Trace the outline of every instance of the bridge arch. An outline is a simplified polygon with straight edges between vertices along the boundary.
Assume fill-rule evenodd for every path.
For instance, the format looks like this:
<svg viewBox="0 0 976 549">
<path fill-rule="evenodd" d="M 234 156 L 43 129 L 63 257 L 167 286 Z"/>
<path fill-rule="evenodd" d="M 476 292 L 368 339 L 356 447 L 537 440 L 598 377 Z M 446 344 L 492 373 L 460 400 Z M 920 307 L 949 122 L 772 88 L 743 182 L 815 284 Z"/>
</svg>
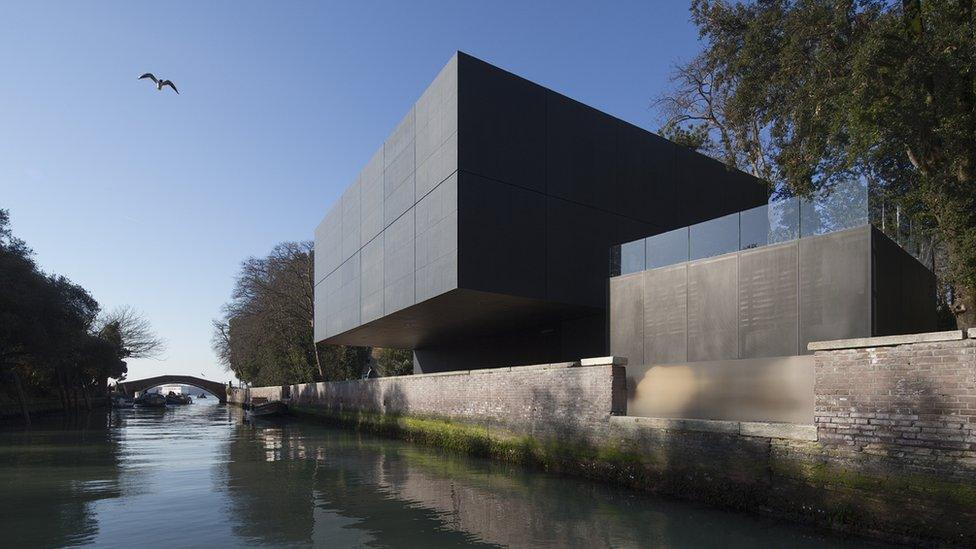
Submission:
<svg viewBox="0 0 976 549">
<path fill-rule="evenodd" d="M 126 381 L 118 383 L 119 390 L 128 395 L 132 395 L 137 392 L 141 392 L 153 387 L 170 384 L 180 384 L 193 386 L 211 393 L 217 397 L 221 403 L 226 403 L 226 385 L 222 382 L 208 380 L 192 376 L 182 375 L 162 375 L 138 380 Z"/>
</svg>

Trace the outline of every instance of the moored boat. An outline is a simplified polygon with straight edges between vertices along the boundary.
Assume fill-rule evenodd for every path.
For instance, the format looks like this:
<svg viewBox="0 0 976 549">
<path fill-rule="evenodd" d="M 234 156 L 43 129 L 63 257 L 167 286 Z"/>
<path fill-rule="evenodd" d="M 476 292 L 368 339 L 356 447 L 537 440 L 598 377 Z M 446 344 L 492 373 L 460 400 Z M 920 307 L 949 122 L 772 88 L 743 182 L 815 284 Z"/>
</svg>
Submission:
<svg viewBox="0 0 976 549">
<path fill-rule="evenodd" d="M 184 405 L 192 403 L 192 398 L 187 395 L 177 394 L 171 391 L 165 398 L 167 404 L 176 405 Z"/>
<path fill-rule="evenodd" d="M 134 400 L 135 404 L 141 407 L 152 407 L 156 408 L 165 407 L 167 402 L 166 397 L 158 393 L 148 393 Z"/>
<path fill-rule="evenodd" d="M 134 401 L 130 398 L 123 395 L 114 395 L 111 401 L 112 407 L 117 409 L 134 408 Z"/>
<path fill-rule="evenodd" d="M 276 401 L 255 402 L 251 404 L 247 412 L 252 417 L 267 417 L 283 415 L 287 413 L 287 406 L 284 402 L 276 400 Z"/>
</svg>

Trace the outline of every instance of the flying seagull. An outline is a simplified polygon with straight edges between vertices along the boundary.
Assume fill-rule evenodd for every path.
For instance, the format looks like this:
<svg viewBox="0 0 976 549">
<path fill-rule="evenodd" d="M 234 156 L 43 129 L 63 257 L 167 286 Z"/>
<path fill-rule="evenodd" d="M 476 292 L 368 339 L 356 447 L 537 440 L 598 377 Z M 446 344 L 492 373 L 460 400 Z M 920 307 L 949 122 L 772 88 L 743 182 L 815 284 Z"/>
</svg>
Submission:
<svg viewBox="0 0 976 549">
<path fill-rule="evenodd" d="M 146 73 L 139 77 L 139 79 L 143 79 L 148 78 L 152 80 L 155 85 L 157 89 L 161 91 L 164 86 L 170 86 L 178 95 L 179 92 L 173 83 L 169 80 L 160 80 L 155 77 L 152 73 Z"/>
</svg>

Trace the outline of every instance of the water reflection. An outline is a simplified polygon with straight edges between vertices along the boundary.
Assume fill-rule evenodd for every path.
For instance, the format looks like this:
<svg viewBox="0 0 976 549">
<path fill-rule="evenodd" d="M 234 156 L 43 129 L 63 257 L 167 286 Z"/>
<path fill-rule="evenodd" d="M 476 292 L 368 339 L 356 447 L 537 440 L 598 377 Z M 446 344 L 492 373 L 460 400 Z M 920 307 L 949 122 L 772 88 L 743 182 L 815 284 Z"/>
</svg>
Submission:
<svg viewBox="0 0 976 549">
<path fill-rule="evenodd" d="M 180 546 L 308 546 L 429 547 L 454 546 L 625 547 L 648 546 L 840 546 L 841 541 L 771 521 L 642 495 L 599 484 L 558 477 L 507 465 L 449 455 L 416 446 L 298 422 L 244 424 L 238 410 L 220 405 L 196 405 L 164 410 L 129 410 L 92 416 L 77 424 L 52 424 L 31 432 L 0 430 L 0 527 L 9 546 L 51 547 L 85 545 L 129 547 L 138 543 L 170 543 Z"/>
</svg>

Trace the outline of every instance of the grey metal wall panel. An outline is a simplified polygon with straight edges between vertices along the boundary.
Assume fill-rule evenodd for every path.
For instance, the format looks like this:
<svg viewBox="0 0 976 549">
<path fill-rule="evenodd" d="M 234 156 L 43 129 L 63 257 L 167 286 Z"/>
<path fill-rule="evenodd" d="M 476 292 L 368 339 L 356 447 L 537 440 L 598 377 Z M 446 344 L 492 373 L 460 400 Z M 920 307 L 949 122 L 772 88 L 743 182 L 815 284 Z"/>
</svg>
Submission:
<svg viewBox="0 0 976 549">
<path fill-rule="evenodd" d="M 341 198 L 341 254 L 340 258 L 343 262 L 358 251 L 361 245 L 360 240 L 361 219 L 360 210 L 360 182 L 358 178 L 343 194 Z"/>
<path fill-rule="evenodd" d="M 820 236 L 799 239 L 800 299 L 800 350 L 804 353 L 808 342 L 871 336 L 870 269 L 870 226 L 866 226 L 846 231 Z"/>
<path fill-rule="evenodd" d="M 610 279 L 610 306 L 614 313 L 610 318 L 610 355 L 626 357 L 629 364 L 644 364 L 644 315 L 645 309 L 643 297 L 643 273 L 636 273 Z"/>
<path fill-rule="evenodd" d="M 361 291 L 360 296 L 361 322 L 365 323 L 380 317 L 384 314 L 383 302 L 384 288 L 383 262 L 384 256 L 383 236 L 381 235 L 364 246 L 361 251 Z"/>
<path fill-rule="evenodd" d="M 334 205 L 315 231 L 315 245 L 314 277 L 316 282 L 321 281 L 340 265 L 341 245 L 341 200 Z"/>
<path fill-rule="evenodd" d="M 687 337 L 687 323 L 688 319 L 687 304 L 687 264 L 644 271 L 641 275 L 643 292 L 644 314 L 644 361 L 640 363 L 630 363 L 635 365 L 644 363 L 649 364 L 684 362 L 688 360 Z M 611 309 L 611 318 L 616 315 L 616 311 Z"/>
<path fill-rule="evenodd" d="M 416 123 L 416 159 L 419 169 L 446 141 L 457 133 L 458 115 L 458 87 L 457 56 L 454 56 L 442 70 L 416 103 L 415 117 Z M 418 198 L 426 194 L 419 189 L 429 190 L 456 169 L 456 141 L 453 152 L 446 155 L 455 159 L 452 168 L 432 185 L 428 179 L 418 178 Z M 439 162 L 444 163 L 443 157 Z"/>
<path fill-rule="evenodd" d="M 360 240 L 361 247 L 378 235 L 384 229 L 384 193 L 383 170 L 383 147 L 380 147 L 373 156 L 360 174 L 360 215 L 361 219 Z"/>
<path fill-rule="evenodd" d="M 548 93 L 547 98 L 547 174 L 547 194 L 575 202 L 589 205 L 608 211 L 616 211 L 614 202 L 616 169 L 616 127 L 620 122 L 594 109 L 556 93 Z"/>
<path fill-rule="evenodd" d="M 491 179 L 542 192 L 546 190 L 546 118 L 546 89 L 467 55 L 459 54 L 459 119 L 459 168 Z"/>
<path fill-rule="evenodd" d="M 415 300 L 415 222 L 413 207 L 384 230 L 384 314 L 388 314 L 414 304 Z"/>
<path fill-rule="evenodd" d="M 416 173 L 416 195 L 418 202 L 435 187 L 452 174 L 456 173 L 458 161 L 457 152 L 457 133 L 454 133 L 429 156 L 418 165 Z"/>
<path fill-rule="evenodd" d="M 384 218 L 386 225 L 390 224 L 414 204 L 416 200 L 415 191 L 415 122 L 414 117 L 415 109 L 411 108 L 410 112 L 400 123 L 384 145 Z"/>
<path fill-rule="evenodd" d="M 361 291 L 360 282 L 360 254 L 357 252 L 352 256 L 337 269 L 340 287 L 338 293 L 339 332 L 351 329 L 359 325 L 360 321 L 360 295 Z"/>
<path fill-rule="evenodd" d="M 790 243 L 743 252 L 739 256 L 738 290 L 739 294 L 739 358 L 750 358 L 793 355 L 798 354 L 798 251 L 796 241 Z"/>
<path fill-rule="evenodd" d="M 341 331 L 340 298 L 338 294 L 341 288 L 340 276 L 339 269 L 336 269 L 326 277 L 321 284 L 323 292 L 325 296 L 325 330 L 328 337 L 337 334 Z"/>
<path fill-rule="evenodd" d="M 408 149 L 402 152 L 384 171 L 384 218 L 387 225 L 391 224 L 395 219 L 401 215 L 415 203 L 415 179 L 413 142 L 411 142 Z"/>
<path fill-rule="evenodd" d="M 327 296 L 325 290 L 325 286 L 324 281 L 315 284 L 313 291 L 313 312 L 314 316 L 313 327 L 313 336 L 315 341 L 320 341 L 329 336 L 327 329 Z"/>
<path fill-rule="evenodd" d="M 416 204 L 415 208 L 416 228 L 416 300 L 420 301 L 450 290 L 457 288 L 458 211 L 458 199 L 457 174 L 447 179 Z"/>
<path fill-rule="evenodd" d="M 737 356 L 738 350 L 737 257 L 733 255 L 693 262 L 688 264 L 688 360 L 693 362 L 698 361 L 719 360 Z"/>
<path fill-rule="evenodd" d="M 516 186 L 500 183 L 463 171 L 458 174 L 459 210 L 459 283 L 461 287 L 518 296 L 544 298 L 546 286 L 546 221 L 545 198 L 540 194 Z"/>
</svg>

